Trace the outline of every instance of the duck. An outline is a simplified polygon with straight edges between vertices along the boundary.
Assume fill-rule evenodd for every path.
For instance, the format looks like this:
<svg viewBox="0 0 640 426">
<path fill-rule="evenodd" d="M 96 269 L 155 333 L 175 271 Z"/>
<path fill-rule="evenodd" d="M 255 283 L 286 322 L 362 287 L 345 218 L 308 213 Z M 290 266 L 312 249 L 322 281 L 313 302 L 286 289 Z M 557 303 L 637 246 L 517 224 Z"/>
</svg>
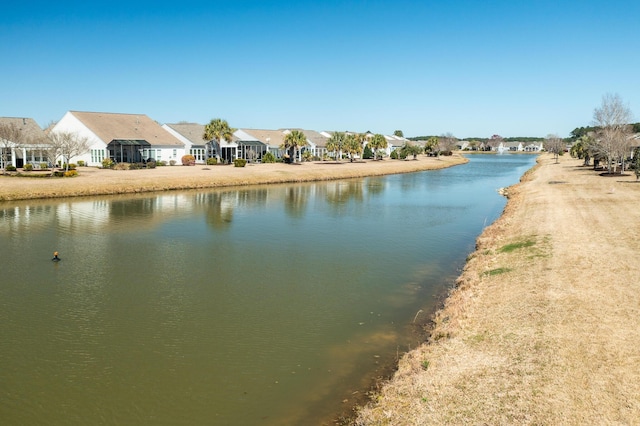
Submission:
<svg viewBox="0 0 640 426">
<path fill-rule="evenodd" d="M 51 260 L 54 262 L 59 262 L 61 260 L 58 256 L 58 252 L 57 251 L 53 253 L 54 255 L 54 256 Z"/>
</svg>

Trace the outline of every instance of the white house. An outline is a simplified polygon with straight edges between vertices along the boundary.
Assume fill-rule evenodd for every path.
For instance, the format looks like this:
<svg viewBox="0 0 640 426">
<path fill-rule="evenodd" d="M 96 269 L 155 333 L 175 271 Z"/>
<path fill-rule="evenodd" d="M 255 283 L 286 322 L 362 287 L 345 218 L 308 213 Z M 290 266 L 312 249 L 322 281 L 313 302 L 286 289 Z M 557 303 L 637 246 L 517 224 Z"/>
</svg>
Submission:
<svg viewBox="0 0 640 426">
<path fill-rule="evenodd" d="M 162 127 L 171 134 L 183 143 L 185 147 L 185 154 L 193 155 L 197 163 L 205 163 L 206 159 L 211 156 L 211 151 L 208 145 L 209 141 L 204 140 L 203 136 L 205 126 L 200 124 L 183 122 L 182 123 L 170 124 L 164 124 Z"/>
<path fill-rule="evenodd" d="M 88 139 L 89 143 L 89 151 L 70 160 L 74 162 L 82 160 L 89 166 L 100 166 L 105 158 L 110 158 L 117 162 L 134 163 L 149 159 L 169 162 L 173 160 L 178 162 L 185 153 L 185 143 L 166 130 L 156 122 L 143 114 L 130 114 L 91 112 L 68 111 L 58 123 L 51 129 L 51 133 L 60 132 L 71 132 Z"/>
<path fill-rule="evenodd" d="M 0 117 L 0 126 L 12 127 L 18 132 L 17 136 L 19 140 L 0 140 L 0 168 L 4 168 L 9 165 L 20 168 L 27 164 L 33 164 L 37 169 L 41 163 L 48 163 L 47 153 L 46 152 L 47 146 L 46 142 L 47 138 L 45 133 L 35 121 L 31 118 Z"/>
</svg>

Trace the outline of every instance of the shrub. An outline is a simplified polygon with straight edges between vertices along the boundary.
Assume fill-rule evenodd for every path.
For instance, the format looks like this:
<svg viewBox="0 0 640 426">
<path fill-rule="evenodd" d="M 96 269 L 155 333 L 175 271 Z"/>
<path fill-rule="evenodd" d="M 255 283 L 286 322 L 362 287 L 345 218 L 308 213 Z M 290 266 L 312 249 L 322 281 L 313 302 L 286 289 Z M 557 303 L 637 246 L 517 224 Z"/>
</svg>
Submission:
<svg viewBox="0 0 640 426">
<path fill-rule="evenodd" d="M 49 167 L 49 165 L 48 164 L 43 162 L 44 163 L 40 163 L 40 169 L 48 169 Z"/>
<path fill-rule="evenodd" d="M 128 169 L 130 170 L 134 170 L 141 169 L 145 167 L 145 164 L 141 163 L 130 163 Z"/>
<path fill-rule="evenodd" d="M 170 160 L 169 163 L 170 166 L 175 166 L 176 162 L 176 160 Z"/>
<path fill-rule="evenodd" d="M 240 159 L 234 159 L 234 167 L 245 167 L 247 160 L 238 158 Z"/>
<path fill-rule="evenodd" d="M 78 175 L 78 174 L 77 170 L 73 169 L 75 170 L 70 170 L 63 172 L 63 176 L 66 177 L 73 177 Z"/>
<path fill-rule="evenodd" d="M 262 157 L 262 163 L 275 163 L 276 161 L 276 159 L 273 153 L 269 152 L 266 152 Z"/>
<path fill-rule="evenodd" d="M 373 153 L 370 147 L 368 146 L 369 145 L 365 146 L 362 157 L 364 159 L 372 159 L 373 157 Z"/>
<path fill-rule="evenodd" d="M 146 167 L 149 169 L 155 169 L 156 167 L 156 161 L 149 161 L 148 163 L 147 161 Z"/>
<path fill-rule="evenodd" d="M 394 151 L 391 152 L 390 157 L 392 159 L 398 159 L 398 154 L 395 149 Z"/>
<path fill-rule="evenodd" d="M 65 173 L 64 171 L 55 171 L 53 175 L 56 177 L 64 177 Z"/>
<path fill-rule="evenodd" d="M 213 157 L 206 159 L 206 165 L 216 165 L 217 163 L 217 158 Z"/>
<path fill-rule="evenodd" d="M 156 164 L 156 166 L 166 166 L 167 164 L 167 162 L 165 161 L 157 161 Z M 173 161 L 173 165 L 175 165 L 175 160 L 170 160 Z"/>
<path fill-rule="evenodd" d="M 79 161 L 77 163 L 79 167 L 84 167 L 85 165 L 85 161 L 81 160 L 77 160 Z"/>
<path fill-rule="evenodd" d="M 32 171 L 33 169 L 33 164 L 27 163 L 29 164 L 25 164 L 23 168 L 24 171 Z"/>
<path fill-rule="evenodd" d="M 7 165 L 5 168 L 6 171 L 16 171 L 16 167 L 12 165 Z"/>
<path fill-rule="evenodd" d="M 115 170 L 128 170 L 129 168 L 129 164 L 127 163 L 118 163 L 113 166 L 114 171 Z"/>
<path fill-rule="evenodd" d="M 195 164 L 195 157 L 192 155 L 189 154 L 187 155 L 182 156 L 181 161 L 183 166 L 194 166 Z"/>
<path fill-rule="evenodd" d="M 102 160 L 102 167 L 106 169 L 113 168 L 114 166 L 114 161 L 111 159 L 109 158 L 105 158 L 107 159 Z"/>
</svg>

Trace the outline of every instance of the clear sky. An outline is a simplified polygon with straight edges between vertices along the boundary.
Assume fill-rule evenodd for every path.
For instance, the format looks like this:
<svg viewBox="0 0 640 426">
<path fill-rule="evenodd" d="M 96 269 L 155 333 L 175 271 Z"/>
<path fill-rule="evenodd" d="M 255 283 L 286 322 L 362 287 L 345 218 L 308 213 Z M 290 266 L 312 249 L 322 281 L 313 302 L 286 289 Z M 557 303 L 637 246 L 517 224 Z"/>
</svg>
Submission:
<svg viewBox="0 0 640 426">
<path fill-rule="evenodd" d="M 42 126 L 59 119 L 69 110 L 144 114 L 161 123 L 194 122 L 204 124 L 213 118 L 225 118 L 232 127 L 274 129 L 292 127 L 320 130 L 370 131 L 389 134 L 400 128 L 406 136 L 452 134 L 463 137 L 568 135 L 576 127 L 589 125 L 604 93 L 618 93 L 640 122 L 640 0 L 577 1 L 548 0 L 418 0 L 338 1 L 334 0 L 138 1 L 10 1 L 4 2 L 0 11 L 0 116 L 32 117 Z"/>
</svg>

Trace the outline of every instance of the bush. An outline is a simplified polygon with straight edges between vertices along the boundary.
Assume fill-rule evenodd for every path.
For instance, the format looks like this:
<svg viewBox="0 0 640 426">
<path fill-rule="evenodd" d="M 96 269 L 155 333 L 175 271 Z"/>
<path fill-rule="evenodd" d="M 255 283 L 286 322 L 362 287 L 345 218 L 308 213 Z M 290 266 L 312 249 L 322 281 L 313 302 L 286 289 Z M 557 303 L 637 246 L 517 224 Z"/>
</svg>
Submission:
<svg viewBox="0 0 640 426">
<path fill-rule="evenodd" d="M 176 162 L 176 160 L 170 160 L 169 162 L 170 166 L 175 166 Z"/>
<path fill-rule="evenodd" d="M 77 163 L 79 167 L 84 167 L 85 165 L 85 161 L 81 160 L 77 160 L 79 161 Z"/>
<path fill-rule="evenodd" d="M 262 157 L 262 163 L 275 163 L 276 161 L 275 155 L 274 154 L 270 152 L 266 152 Z"/>
<path fill-rule="evenodd" d="M 5 168 L 6 171 L 16 171 L 16 167 L 12 165 L 7 165 Z"/>
<path fill-rule="evenodd" d="M 103 160 L 102 161 L 102 167 L 106 169 L 109 169 L 114 167 L 114 162 L 112 159 L 108 158 L 107 158 Z"/>
<path fill-rule="evenodd" d="M 65 173 L 64 171 L 55 171 L 53 175 L 56 177 L 64 177 Z"/>
<path fill-rule="evenodd" d="M 372 159 L 373 157 L 373 153 L 370 147 L 368 146 L 369 145 L 365 146 L 362 157 L 364 159 Z"/>
<path fill-rule="evenodd" d="M 213 157 L 206 159 L 206 165 L 216 165 L 217 163 L 217 158 Z"/>
<path fill-rule="evenodd" d="M 247 160 L 238 158 L 240 159 L 234 159 L 234 167 L 245 167 Z"/>
<path fill-rule="evenodd" d="M 167 162 L 165 161 L 157 161 L 156 164 L 156 166 L 166 166 L 167 164 Z M 171 165 L 175 165 L 176 164 L 175 160 L 170 160 L 174 163 Z"/>
<path fill-rule="evenodd" d="M 114 171 L 115 170 L 128 170 L 129 168 L 129 164 L 127 163 L 118 163 L 113 166 Z"/>
<path fill-rule="evenodd" d="M 33 169 L 33 164 L 27 163 L 29 164 L 25 164 L 23 168 L 24 171 L 32 171 Z"/>
<path fill-rule="evenodd" d="M 183 157 L 182 155 L 181 161 L 183 166 L 194 166 L 195 164 L 195 157 L 192 155 L 184 155 Z"/>
<path fill-rule="evenodd" d="M 49 165 L 48 164 L 43 162 L 44 163 L 40 163 L 40 169 L 48 169 L 49 167 Z"/>
<path fill-rule="evenodd" d="M 66 177 L 73 177 L 78 175 L 78 172 L 74 169 L 75 170 L 70 170 L 63 172 L 63 176 Z"/>
<path fill-rule="evenodd" d="M 147 161 L 146 167 L 149 169 L 155 169 L 156 167 L 156 161 L 149 161 L 148 163 Z"/>
</svg>

